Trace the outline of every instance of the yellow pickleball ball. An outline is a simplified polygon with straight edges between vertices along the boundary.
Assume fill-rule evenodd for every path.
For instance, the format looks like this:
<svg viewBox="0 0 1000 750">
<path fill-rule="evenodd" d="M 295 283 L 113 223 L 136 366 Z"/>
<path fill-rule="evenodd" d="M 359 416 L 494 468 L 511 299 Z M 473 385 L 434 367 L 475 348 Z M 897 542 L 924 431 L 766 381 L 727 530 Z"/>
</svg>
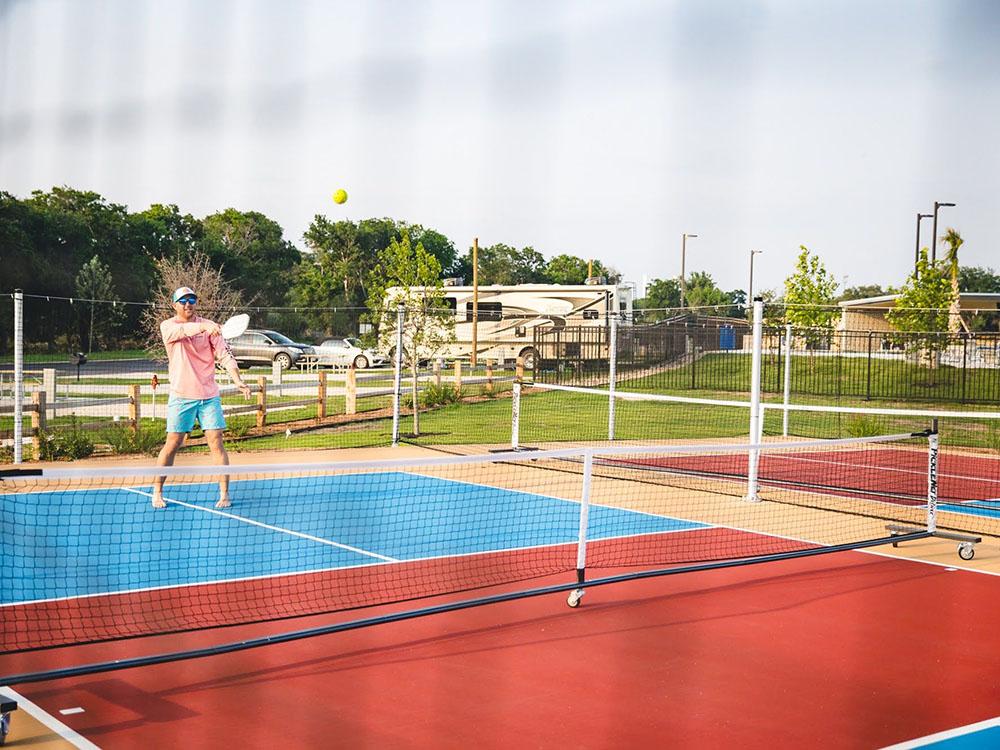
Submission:
<svg viewBox="0 0 1000 750">
<path fill-rule="evenodd" d="M 339 189 L 334 192 L 333 197 L 334 202 L 338 204 L 342 204 L 346 202 L 348 196 L 346 191 L 342 189 Z"/>
</svg>

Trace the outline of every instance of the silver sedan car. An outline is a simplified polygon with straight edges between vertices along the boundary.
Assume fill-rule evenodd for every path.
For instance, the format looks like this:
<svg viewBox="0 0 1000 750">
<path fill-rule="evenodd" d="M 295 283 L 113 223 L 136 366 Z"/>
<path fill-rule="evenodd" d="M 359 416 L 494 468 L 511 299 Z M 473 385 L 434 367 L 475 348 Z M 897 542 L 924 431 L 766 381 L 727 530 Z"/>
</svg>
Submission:
<svg viewBox="0 0 1000 750">
<path fill-rule="evenodd" d="M 383 364 L 386 359 L 370 349 L 365 348 L 359 339 L 350 337 L 343 338 L 331 338 L 314 347 L 314 351 L 316 364 L 322 366 L 348 366 L 353 365 L 357 369 L 362 369 Z"/>
</svg>

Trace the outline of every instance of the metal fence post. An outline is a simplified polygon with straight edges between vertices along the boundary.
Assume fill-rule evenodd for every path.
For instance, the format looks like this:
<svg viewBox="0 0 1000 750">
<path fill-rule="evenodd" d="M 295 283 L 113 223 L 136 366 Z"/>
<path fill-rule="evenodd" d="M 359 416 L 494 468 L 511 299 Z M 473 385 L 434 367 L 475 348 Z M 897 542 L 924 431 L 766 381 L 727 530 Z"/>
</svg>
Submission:
<svg viewBox="0 0 1000 750">
<path fill-rule="evenodd" d="M 617 340 L 618 326 L 617 315 L 612 315 L 610 319 L 609 346 L 609 399 L 608 422 L 608 440 L 612 442 L 615 438 L 615 427 L 616 419 L 615 398 L 617 371 Z"/>
<path fill-rule="evenodd" d="M 758 297 L 754 301 L 753 344 L 751 367 L 751 385 L 750 402 L 751 406 L 749 443 L 753 445 L 759 443 L 762 434 L 760 413 L 761 393 L 760 371 L 761 367 L 763 299 Z M 749 452 L 748 471 L 748 483 L 746 501 L 755 502 L 759 501 L 758 492 L 759 449 L 751 448 Z"/>
<path fill-rule="evenodd" d="M 962 338 L 963 348 L 962 370 L 961 383 L 961 394 L 960 401 L 964 403 L 966 401 L 967 385 L 968 359 L 968 338 L 964 334 Z"/>
<path fill-rule="evenodd" d="M 785 408 L 783 410 L 783 425 L 782 432 L 783 436 L 788 436 L 789 420 L 789 411 L 788 406 L 790 402 L 791 380 L 791 352 L 793 340 L 791 324 L 786 324 L 785 331 L 785 363 L 783 389 L 783 403 Z"/>
<path fill-rule="evenodd" d="M 866 391 L 865 400 L 870 400 L 871 398 L 872 357 L 872 340 L 873 332 L 869 331 L 868 333 L 867 350 L 867 363 L 866 386 Z"/>
<path fill-rule="evenodd" d="M 512 391 L 512 419 L 511 446 L 512 450 L 519 450 L 519 436 L 520 412 L 522 392 L 522 384 L 524 376 L 524 365 L 522 357 L 518 356 L 516 359 L 515 374 Z"/>
<path fill-rule="evenodd" d="M 393 390 L 393 412 L 392 435 L 392 445 L 396 447 L 399 443 L 401 397 L 401 378 L 403 355 L 403 326 L 405 322 L 405 309 L 402 303 L 397 306 L 397 322 L 394 379 Z"/>
</svg>

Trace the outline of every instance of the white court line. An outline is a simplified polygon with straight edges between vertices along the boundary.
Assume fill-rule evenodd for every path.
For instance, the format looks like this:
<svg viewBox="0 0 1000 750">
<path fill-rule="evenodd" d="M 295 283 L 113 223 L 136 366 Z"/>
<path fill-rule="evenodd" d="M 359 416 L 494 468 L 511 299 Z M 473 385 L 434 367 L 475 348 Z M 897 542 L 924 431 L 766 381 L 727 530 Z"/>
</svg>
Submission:
<svg viewBox="0 0 1000 750">
<path fill-rule="evenodd" d="M 371 557 L 387 562 L 400 562 L 400 560 L 330 540 L 280 527 L 274 526 L 226 512 L 218 509 L 201 506 L 165 497 L 165 501 L 173 504 L 235 520 L 251 525 L 297 537 Z M 132 488 L 120 488 L 125 491 L 152 498 L 152 493 Z"/>
<path fill-rule="evenodd" d="M 23 710 L 64 740 L 83 750 L 100 750 L 99 747 L 59 720 L 45 711 L 33 702 L 6 686 L 0 686 L 0 693 L 6 694 L 18 702 L 18 711 Z M 11 717 L 12 727 L 17 720 L 15 712 Z M 14 744 L 21 744 L 16 742 L 16 737 Z"/>
<path fill-rule="evenodd" d="M 885 747 L 880 750 L 912 750 L 926 746 L 932 743 L 967 735 L 995 727 L 1000 726 L 1000 717 L 999 717 L 944 731 Z"/>
</svg>

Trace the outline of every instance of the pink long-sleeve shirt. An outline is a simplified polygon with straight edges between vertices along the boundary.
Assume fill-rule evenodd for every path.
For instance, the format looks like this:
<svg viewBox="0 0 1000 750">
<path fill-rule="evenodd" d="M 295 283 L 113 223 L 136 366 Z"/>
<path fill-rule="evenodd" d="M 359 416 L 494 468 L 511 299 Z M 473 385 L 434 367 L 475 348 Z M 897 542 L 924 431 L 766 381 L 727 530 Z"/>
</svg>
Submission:
<svg viewBox="0 0 1000 750">
<path fill-rule="evenodd" d="M 200 399 L 214 398 L 220 392 L 215 380 L 215 360 L 224 361 L 231 356 L 231 351 L 221 335 L 209 335 L 200 329 L 201 323 L 210 321 L 195 315 L 190 322 L 185 322 L 176 317 L 163 321 L 160 325 L 161 334 L 167 351 L 170 394 L 181 398 Z"/>
</svg>

